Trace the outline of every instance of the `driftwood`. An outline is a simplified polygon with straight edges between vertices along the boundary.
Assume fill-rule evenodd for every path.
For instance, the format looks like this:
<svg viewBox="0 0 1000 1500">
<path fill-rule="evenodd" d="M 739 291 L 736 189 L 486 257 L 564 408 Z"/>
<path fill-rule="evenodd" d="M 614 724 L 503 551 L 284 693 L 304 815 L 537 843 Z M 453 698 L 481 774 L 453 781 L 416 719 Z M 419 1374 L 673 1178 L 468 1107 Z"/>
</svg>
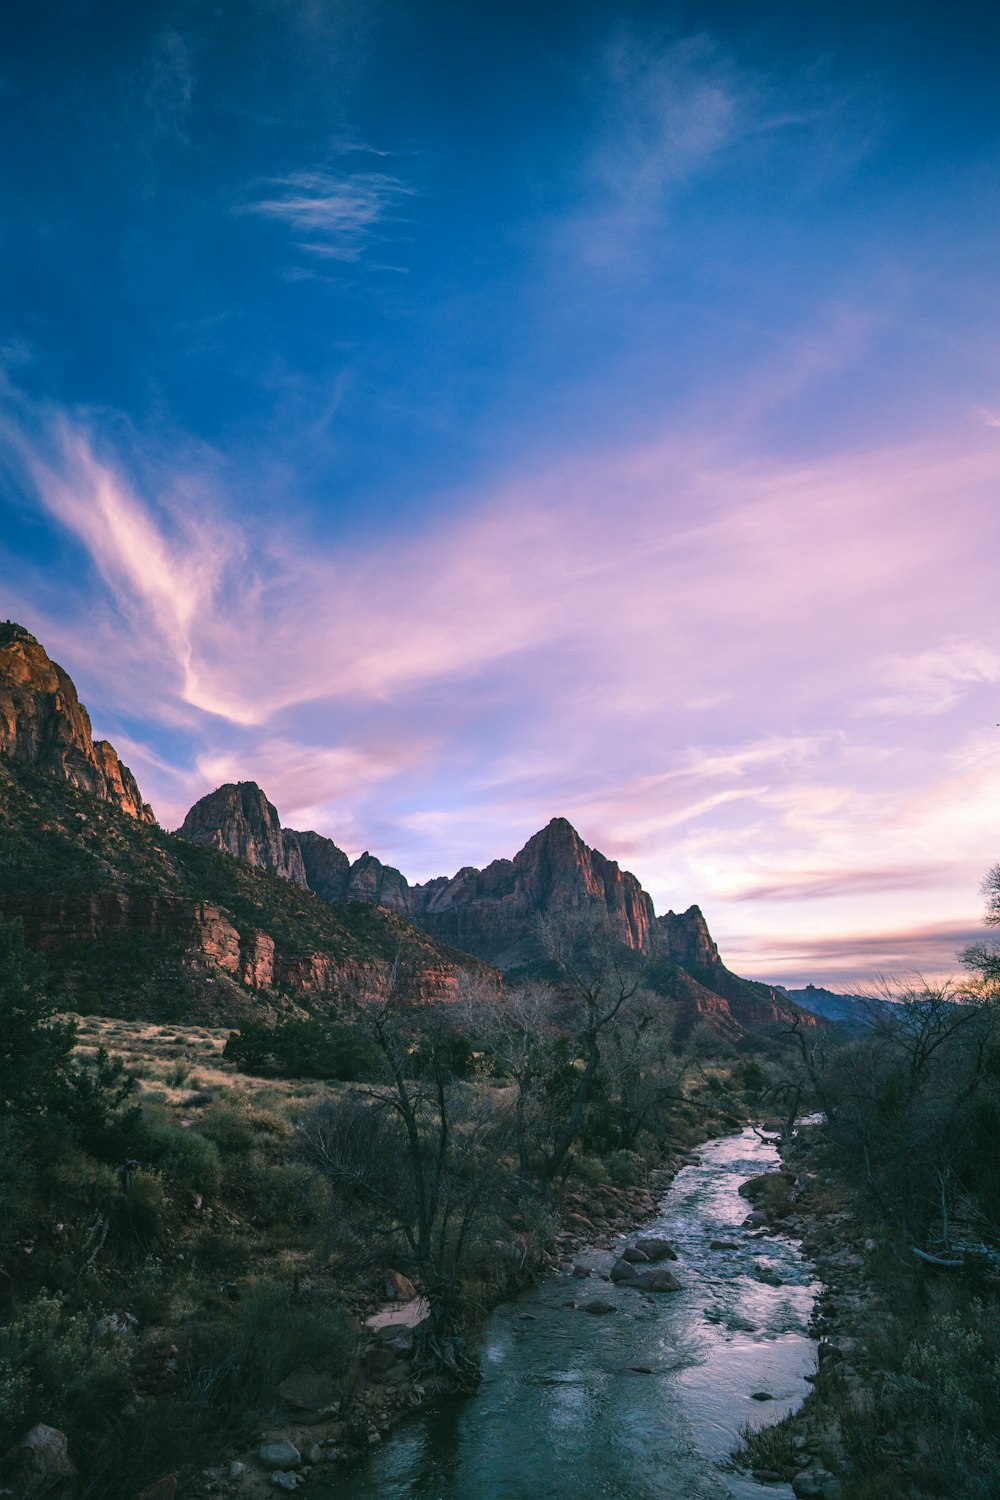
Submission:
<svg viewBox="0 0 1000 1500">
<path fill-rule="evenodd" d="M 952 1269 L 961 1268 L 964 1264 L 964 1259 L 945 1258 L 911 1246 L 912 1253 L 921 1259 L 921 1260 L 937 1267 Z"/>
</svg>

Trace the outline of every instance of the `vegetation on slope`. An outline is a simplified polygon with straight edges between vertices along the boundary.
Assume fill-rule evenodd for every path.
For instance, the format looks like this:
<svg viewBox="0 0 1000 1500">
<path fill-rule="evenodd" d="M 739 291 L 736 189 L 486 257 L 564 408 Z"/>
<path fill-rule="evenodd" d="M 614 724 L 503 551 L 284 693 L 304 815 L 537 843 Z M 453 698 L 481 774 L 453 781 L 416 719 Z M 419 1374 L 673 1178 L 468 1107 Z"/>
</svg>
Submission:
<svg viewBox="0 0 1000 1500">
<path fill-rule="evenodd" d="M 339 1450 L 348 1454 L 388 1420 L 387 1381 L 354 1319 L 377 1304 L 387 1270 L 406 1271 L 430 1299 L 432 1315 L 412 1356 L 390 1375 L 397 1405 L 475 1380 L 472 1332 L 496 1299 L 553 1260 L 562 1208 L 599 1218 L 620 1213 L 661 1154 L 738 1121 L 771 1074 L 770 1066 L 680 1052 L 630 994 L 612 1017 L 614 989 L 598 996 L 532 991 L 501 1008 L 494 992 L 472 995 L 460 1007 L 414 1005 L 403 965 L 385 965 L 330 1028 L 330 1072 L 337 1072 L 349 1029 L 360 1076 L 352 1082 L 257 1077 L 238 1070 L 225 1030 L 58 1016 L 37 957 L 26 950 L 17 922 L 1 926 L 0 1035 L 7 1039 L 0 1063 L 5 1105 L 0 1124 L 0 1454 L 37 1421 L 62 1429 L 80 1471 L 80 1499 L 132 1500 L 145 1483 L 175 1469 L 186 1487 L 204 1464 L 238 1456 L 268 1422 L 283 1421 L 281 1383 L 305 1367 L 329 1371 Z M 289 1072 L 288 1034 L 262 1064 L 267 1073 Z"/>
</svg>

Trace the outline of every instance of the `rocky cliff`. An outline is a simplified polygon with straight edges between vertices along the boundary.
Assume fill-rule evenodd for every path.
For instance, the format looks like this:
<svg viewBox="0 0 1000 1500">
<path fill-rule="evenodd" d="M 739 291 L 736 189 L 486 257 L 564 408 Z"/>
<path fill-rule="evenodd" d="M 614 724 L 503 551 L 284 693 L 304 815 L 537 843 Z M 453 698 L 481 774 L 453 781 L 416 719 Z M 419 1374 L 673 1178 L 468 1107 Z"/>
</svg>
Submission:
<svg viewBox="0 0 1000 1500">
<path fill-rule="evenodd" d="M 618 940 L 638 952 L 649 952 L 654 916 L 652 903 L 634 875 L 622 871 L 616 863 L 586 845 L 566 818 L 553 818 L 512 860 L 500 859 L 479 870 L 467 866 L 450 879 L 442 877 L 411 888 L 410 916 L 430 933 L 510 969 L 539 958 L 541 950 L 536 931 L 538 917 L 593 912 L 607 917 Z"/>
<path fill-rule="evenodd" d="M 331 887 L 363 888 L 368 902 L 334 906 L 307 888 L 305 859 L 296 834 L 282 828 L 276 811 L 255 783 L 227 784 L 190 810 L 182 838 L 159 829 L 131 774 L 108 742 L 93 742 L 89 718 L 69 677 L 22 626 L 0 625 L 0 915 L 21 917 L 29 944 L 46 953 L 52 985 L 66 993 L 66 1004 L 126 1016 L 232 1020 L 253 1012 L 327 1008 L 374 964 L 403 958 L 418 998 L 451 999 L 464 973 L 490 978 L 487 966 L 466 954 L 451 953 L 393 909 L 392 877 L 368 856 L 352 865 L 329 841 L 311 836 L 308 850 L 315 878 L 325 869 Z"/>
<path fill-rule="evenodd" d="M 309 885 L 302 853 L 297 836 L 290 831 L 282 829 L 277 811 L 256 782 L 226 783 L 201 799 L 189 811 L 177 835 L 192 842 L 224 850 L 252 865 L 304 886 Z"/>
<path fill-rule="evenodd" d="M 704 1021 L 716 1030 L 735 1036 L 750 1028 L 786 1021 L 795 1009 L 782 994 L 728 971 L 698 906 L 656 917 L 651 899 L 634 876 L 585 843 L 566 818 L 554 818 L 511 859 L 497 859 L 482 869 L 464 867 L 457 874 L 410 886 L 401 872 L 366 852 L 353 862 L 334 842 L 314 832 L 280 832 L 277 814 L 255 785 L 243 783 L 268 810 L 268 841 L 234 834 L 229 811 L 236 788 L 223 788 L 200 801 L 185 821 L 181 835 L 227 849 L 254 864 L 280 872 L 290 839 L 302 859 L 306 885 L 330 903 L 363 902 L 383 907 L 409 919 L 438 942 L 476 956 L 508 973 L 525 972 L 545 961 L 538 920 L 592 913 L 607 920 L 619 941 L 649 961 L 649 983 L 675 1002 L 684 1025 Z"/>
<path fill-rule="evenodd" d="M 90 717 L 79 701 L 74 684 L 62 668 L 52 661 L 38 641 L 22 627 L 8 620 L 0 625 L 0 753 L 116 806 L 137 822 L 156 822 L 151 808 L 143 801 L 134 777 L 106 740 L 93 741 Z"/>
</svg>

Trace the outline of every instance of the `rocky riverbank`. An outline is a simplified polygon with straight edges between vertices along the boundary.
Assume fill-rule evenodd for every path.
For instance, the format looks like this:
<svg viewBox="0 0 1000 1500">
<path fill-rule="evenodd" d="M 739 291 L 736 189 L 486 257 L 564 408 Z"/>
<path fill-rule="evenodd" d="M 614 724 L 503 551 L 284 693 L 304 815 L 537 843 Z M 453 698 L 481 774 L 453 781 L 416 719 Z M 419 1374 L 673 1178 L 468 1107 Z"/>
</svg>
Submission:
<svg viewBox="0 0 1000 1500">
<path fill-rule="evenodd" d="M 774 1426 L 759 1428 L 737 1451 L 737 1462 L 752 1469 L 758 1479 L 790 1482 L 798 1500 L 853 1500 L 857 1429 L 877 1427 L 879 1373 L 869 1353 L 872 1325 L 889 1314 L 886 1299 L 875 1283 L 872 1270 L 879 1246 L 858 1227 L 847 1186 L 819 1169 L 810 1150 L 808 1129 L 783 1147 L 783 1169 L 746 1183 L 743 1192 L 753 1206 L 749 1219 L 753 1232 L 763 1237 L 779 1234 L 798 1239 L 823 1285 L 809 1326 L 818 1343 L 818 1370 L 812 1378 L 812 1390 L 802 1406 Z M 876 1433 L 883 1464 L 904 1477 L 907 1457 L 897 1433 Z"/>
<path fill-rule="evenodd" d="M 426 1402 L 453 1394 L 446 1377 L 421 1378 L 414 1368 L 417 1322 L 423 1307 L 418 1290 L 400 1273 L 390 1273 L 385 1284 L 386 1301 L 369 1293 L 354 1296 L 348 1303 L 358 1337 L 355 1365 L 349 1375 L 306 1365 L 293 1370 L 277 1390 L 284 1414 L 259 1433 L 253 1445 L 227 1451 L 220 1460 L 191 1478 L 172 1473 L 143 1490 L 136 1500 L 178 1500 L 201 1495 L 236 1496 L 249 1500 L 307 1489 L 311 1477 L 351 1463 L 385 1439 L 394 1427 Z M 698 1159 L 692 1150 L 670 1152 L 641 1185 L 601 1184 L 582 1186 L 562 1195 L 554 1231 L 534 1259 L 527 1251 L 519 1272 L 512 1275 L 497 1301 L 515 1294 L 541 1274 L 586 1274 L 576 1259 L 585 1248 L 609 1250 L 652 1217 L 676 1173 Z M 514 1223 L 511 1232 L 519 1234 L 525 1228 Z"/>
</svg>

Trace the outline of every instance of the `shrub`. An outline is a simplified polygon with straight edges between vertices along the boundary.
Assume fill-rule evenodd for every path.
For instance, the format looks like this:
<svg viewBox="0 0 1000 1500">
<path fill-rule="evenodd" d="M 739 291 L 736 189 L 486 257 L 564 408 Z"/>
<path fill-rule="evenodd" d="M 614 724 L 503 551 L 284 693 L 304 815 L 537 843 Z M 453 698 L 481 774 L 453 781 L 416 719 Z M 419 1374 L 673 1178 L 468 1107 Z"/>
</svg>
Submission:
<svg viewBox="0 0 1000 1500">
<path fill-rule="evenodd" d="M 254 1419 L 274 1406 L 278 1384 L 298 1365 L 306 1363 L 348 1373 L 356 1340 L 343 1311 L 298 1297 L 287 1287 L 265 1279 L 248 1284 L 230 1319 L 203 1323 L 189 1330 L 186 1353 L 187 1378 L 197 1406 L 238 1430 L 257 1425 Z"/>
<path fill-rule="evenodd" d="M 995 1417 L 1000 1404 L 1000 1313 L 974 1299 L 967 1309 L 933 1314 L 906 1352 L 901 1371 L 889 1380 L 885 1393 L 886 1405 L 899 1423 L 918 1435 L 917 1458 L 925 1480 L 934 1485 L 961 1485 L 952 1491 L 975 1500 L 989 1500 L 1000 1491 L 1000 1440 Z"/>
<path fill-rule="evenodd" d="M 110 1406 L 120 1406 L 130 1389 L 129 1374 L 131 1351 L 122 1341 L 96 1342 L 90 1336 L 90 1318 L 66 1313 L 59 1298 L 42 1294 L 25 1304 L 8 1324 L 0 1328 L 0 1446 L 5 1450 L 20 1436 L 26 1426 L 39 1421 L 62 1427 L 103 1420 Z"/>
<path fill-rule="evenodd" d="M 199 1132 L 217 1145 L 225 1155 L 240 1154 L 249 1150 L 253 1142 L 253 1133 L 251 1123 L 245 1110 L 231 1102 L 216 1099 L 209 1107 L 199 1122 Z"/>
<path fill-rule="evenodd" d="M 360 1029 L 343 1023 L 329 1023 L 316 1018 L 290 1018 L 270 1027 L 261 1022 L 245 1021 L 239 1030 L 230 1034 L 222 1055 L 244 1071 L 260 1075 L 353 1081 L 376 1076 L 379 1060 L 376 1049 Z"/>
</svg>

